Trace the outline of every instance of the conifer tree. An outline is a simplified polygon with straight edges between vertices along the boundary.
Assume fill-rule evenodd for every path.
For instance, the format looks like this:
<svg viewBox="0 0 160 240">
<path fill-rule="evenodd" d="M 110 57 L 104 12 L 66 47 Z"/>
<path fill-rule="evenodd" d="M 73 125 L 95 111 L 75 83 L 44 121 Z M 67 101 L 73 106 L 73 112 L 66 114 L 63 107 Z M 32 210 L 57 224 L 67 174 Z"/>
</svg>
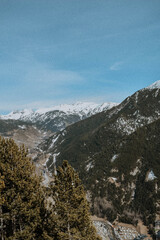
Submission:
<svg viewBox="0 0 160 240">
<path fill-rule="evenodd" d="M 1 184 L 1 199 L 6 199 L 0 206 L 0 239 L 3 240 L 5 239 L 10 240 L 16 239 L 21 240 L 36 240 L 41 239 L 48 240 L 52 239 L 48 231 L 48 227 L 47 216 L 50 215 L 49 211 L 46 207 L 45 200 L 45 193 L 41 183 L 41 178 L 35 175 L 35 169 L 31 161 L 31 159 L 27 157 L 27 152 L 24 147 L 18 147 L 12 139 L 7 140 L 0 138 L 0 175 L 3 175 L 5 180 L 5 186 Z"/>
<path fill-rule="evenodd" d="M 3 175 L 2 177 L 0 173 L 0 207 L 4 202 L 4 198 L 2 196 L 2 188 L 3 190 L 5 186 L 4 182 L 4 178 Z"/>
<path fill-rule="evenodd" d="M 52 194 L 54 202 L 54 211 L 56 212 L 57 220 L 57 232 L 56 239 L 59 240 L 97 240 L 102 238 L 97 236 L 95 229 L 92 224 L 90 219 L 89 212 L 89 205 L 86 199 L 85 192 L 77 173 L 74 170 L 68 163 L 67 161 L 64 161 L 61 167 L 58 168 L 57 173 L 54 177 L 55 177 L 55 181 L 51 187 L 53 194 Z"/>
</svg>

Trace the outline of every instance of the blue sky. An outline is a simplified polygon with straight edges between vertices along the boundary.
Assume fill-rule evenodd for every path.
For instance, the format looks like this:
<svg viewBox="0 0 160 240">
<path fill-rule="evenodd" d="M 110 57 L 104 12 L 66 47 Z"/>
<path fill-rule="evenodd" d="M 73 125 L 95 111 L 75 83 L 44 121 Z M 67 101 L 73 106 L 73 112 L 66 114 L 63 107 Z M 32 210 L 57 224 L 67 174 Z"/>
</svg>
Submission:
<svg viewBox="0 0 160 240">
<path fill-rule="evenodd" d="M 12 110 L 26 108 L 34 108 L 46 107 L 63 103 L 73 103 L 77 101 L 92 101 L 100 103 L 108 101 L 119 102 L 139 89 L 149 85 L 160 79 L 160 0 L 0 0 L 0 113 L 6 113 Z"/>
</svg>

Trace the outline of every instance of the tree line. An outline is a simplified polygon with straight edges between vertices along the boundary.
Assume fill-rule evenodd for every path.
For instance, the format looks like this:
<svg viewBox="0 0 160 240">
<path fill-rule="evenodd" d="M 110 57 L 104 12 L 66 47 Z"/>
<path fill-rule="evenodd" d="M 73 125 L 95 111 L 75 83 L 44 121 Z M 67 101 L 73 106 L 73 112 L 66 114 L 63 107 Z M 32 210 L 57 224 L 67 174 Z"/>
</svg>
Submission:
<svg viewBox="0 0 160 240">
<path fill-rule="evenodd" d="M 86 199 L 84 188 L 77 174 L 67 161 L 63 162 L 62 166 L 57 169 L 57 172 L 54 176 L 54 180 L 49 187 L 45 187 L 42 183 L 42 177 L 37 175 L 35 172 L 35 167 L 31 160 L 27 155 L 27 152 L 24 146 L 18 147 L 16 143 L 11 139 L 4 139 L 0 137 L 0 239 L 3 240 L 79 240 L 98 240 L 102 239 L 96 234 L 96 231 L 91 222 L 89 212 L 89 205 Z"/>
</svg>

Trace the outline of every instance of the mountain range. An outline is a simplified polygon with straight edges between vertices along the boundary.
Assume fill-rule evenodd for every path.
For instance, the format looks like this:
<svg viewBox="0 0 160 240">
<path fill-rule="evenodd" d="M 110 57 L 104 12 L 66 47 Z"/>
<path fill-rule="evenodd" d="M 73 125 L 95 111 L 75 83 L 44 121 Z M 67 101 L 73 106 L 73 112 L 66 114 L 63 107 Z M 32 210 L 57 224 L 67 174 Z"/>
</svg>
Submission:
<svg viewBox="0 0 160 240">
<path fill-rule="evenodd" d="M 160 218 L 160 113 L 160 80 L 151 85 L 136 92 L 132 95 L 128 97 L 120 104 L 108 103 L 102 105 L 90 103 L 78 103 L 71 105 L 62 105 L 57 107 L 46 109 L 17 111 L 0 117 L 0 129 L 1 135 L 8 137 L 13 137 L 21 143 L 26 143 L 26 138 L 32 134 L 30 146 L 30 152 L 34 154 L 34 160 L 37 166 L 45 170 L 45 177 L 48 182 L 49 173 L 55 171 L 57 166 L 61 164 L 64 159 L 68 161 L 78 172 L 86 189 L 88 198 L 91 203 L 92 214 L 93 213 L 100 217 L 106 218 L 110 221 L 120 221 L 135 224 L 141 219 L 153 234 L 154 230 L 154 222 Z"/>
<path fill-rule="evenodd" d="M 17 120 L 25 122 L 34 124 L 40 129 L 46 130 L 50 130 L 54 132 L 62 130 L 69 125 L 86 118 L 91 116 L 92 115 L 105 110 L 112 108 L 112 107 L 117 105 L 117 103 L 113 103 L 107 102 L 109 103 L 98 104 L 90 102 L 78 102 L 74 104 L 65 104 L 48 108 L 43 108 L 35 110 L 26 109 L 19 111 L 20 110 L 14 111 L 12 112 L 7 115 L 2 115 L 1 114 L 0 119 L 5 120 Z"/>
</svg>

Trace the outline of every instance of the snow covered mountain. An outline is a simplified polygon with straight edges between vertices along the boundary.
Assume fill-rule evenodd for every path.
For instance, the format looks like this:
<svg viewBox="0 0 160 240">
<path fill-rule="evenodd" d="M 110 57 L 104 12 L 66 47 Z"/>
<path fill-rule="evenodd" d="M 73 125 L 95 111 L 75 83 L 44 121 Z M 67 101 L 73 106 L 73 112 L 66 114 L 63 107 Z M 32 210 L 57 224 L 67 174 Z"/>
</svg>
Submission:
<svg viewBox="0 0 160 240">
<path fill-rule="evenodd" d="M 49 138 L 40 146 L 42 151 L 50 155 L 50 159 L 47 163 L 47 167 L 49 171 L 53 171 L 55 165 L 60 165 L 64 159 L 68 160 L 71 165 L 79 172 L 80 177 L 88 190 L 90 194 L 93 208 L 92 211 L 97 215 L 101 217 L 107 217 L 111 222 L 116 218 L 122 221 L 136 223 L 137 219 L 142 219 L 153 231 L 152 224 L 160 214 L 160 118 L 160 80 L 151 85 L 136 92 L 127 98 L 121 103 L 113 108 L 102 112 L 84 120 L 69 126 L 62 131 Z"/>
<path fill-rule="evenodd" d="M 13 120 L 18 120 L 26 122 L 34 123 L 39 128 L 45 130 L 57 131 L 62 130 L 67 126 L 71 124 L 91 116 L 94 114 L 107 110 L 117 105 L 117 103 L 108 103 L 98 104 L 90 102 L 78 102 L 74 104 L 65 104 L 48 108 L 45 108 L 39 109 L 35 111 L 27 109 L 25 109 L 21 111 L 14 111 L 8 114 L 9 115 L 4 115 L 0 116 L 1 119 L 6 120 L 12 119 Z"/>
<path fill-rule="evenodd" d="M 0 122 L 0 132 L 5 134 L 6 128 L 9 132 L 7 136 L 12 137 L 11 132 L 14 132 L 15 138 L 24 143 L 29 142 L 29 147 L 34 144 L 34 160 L 38 168 L 42 169 L 44 177 L 47 181 L 50 172 L 54 171 L 55 167 L 61 164 L 65 158 L 78 172 L 90 196 L 92 207 L 92 212 L 100 217 L 107 218 L 112 222 L 116 219 L 129 223 L 135 224 L 139 220 L 143 220 L 144 224 L 150 227 L 153 232 L 153 223 L 160 214 L 160 119 L 160 80 L 151 85 L 136 92 L 132 95 L 128 97 L 120 104 L 110 104 L 78 103 L 71 105 L 62 105 L 46 109 L 17 111 L 1 117 Z"/>
</svg>

